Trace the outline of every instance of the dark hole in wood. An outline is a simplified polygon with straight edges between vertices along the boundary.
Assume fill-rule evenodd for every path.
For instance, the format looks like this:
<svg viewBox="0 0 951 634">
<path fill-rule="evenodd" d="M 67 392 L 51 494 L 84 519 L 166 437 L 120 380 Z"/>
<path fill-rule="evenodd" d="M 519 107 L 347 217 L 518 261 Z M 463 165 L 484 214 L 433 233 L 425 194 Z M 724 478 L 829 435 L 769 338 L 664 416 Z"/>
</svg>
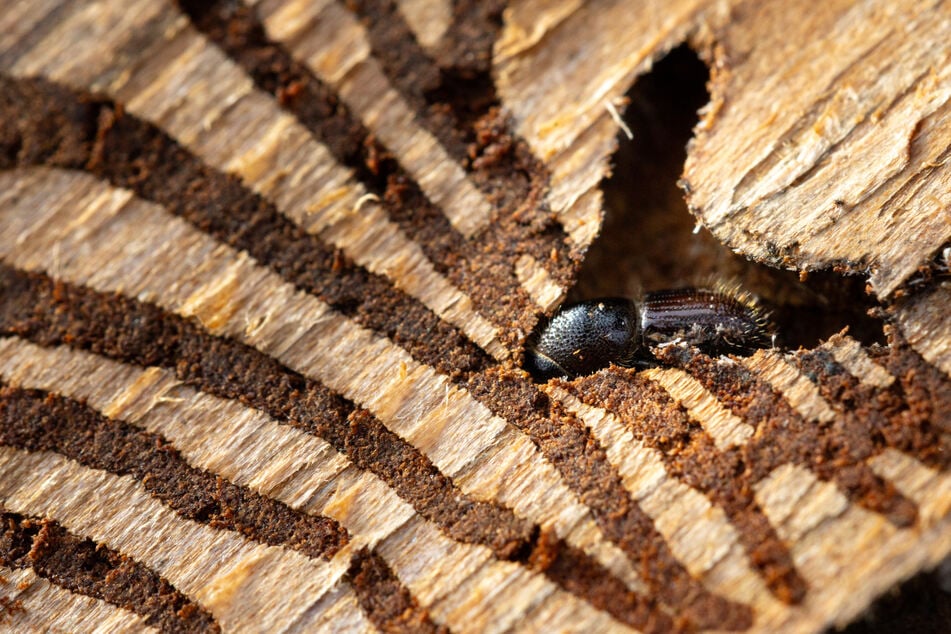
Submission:
<svg viewBox="0 0 951 634">
<path fill-rule="evenodd" d="M 775 269 L 745 260 L 717 241 L 706 228 L 694 233 L 696 220 L 688 211 L 678 184 L 686 156 L 686 147 L 698 118 L 697 111 L 710 100 L 706 87 L 710 71 L 691 48 L 682 44 L 659 61 L 649 73 L 639 78 L 627 95 L 630 103 L 623 118 L 633 133 L 633 141 L 620 132 L 612 176 L 603 182 L 606 215 L 601 236 L 593 243 L 567 301 L 617 295 L 637 298 L 640 292 L 688 286 L 710 286 L 720 282 L 737 285 L 759 296 L 772 312 L 785 348 L 812 347 L 848 325 L 850 334 L 867 345 L 884 342 L 882 322 L 867 315 L 877 302 L 865 293 L 865 279 L 857 276 L 848 277 L 830 272 L 811 273 L 803 284 L 796 272 Z"/>
<path fill-rule="evenodd" d="M 945 634 L 951 621 L 951 557 L 947 557 L 935 570 L 922 572 L 893 588 L 874 602 L 861 617 L 844 629 L 828 628 L 824 634 L 890 634 L 896 632 L 909 632 L 917 634 Z"/>
</svg>

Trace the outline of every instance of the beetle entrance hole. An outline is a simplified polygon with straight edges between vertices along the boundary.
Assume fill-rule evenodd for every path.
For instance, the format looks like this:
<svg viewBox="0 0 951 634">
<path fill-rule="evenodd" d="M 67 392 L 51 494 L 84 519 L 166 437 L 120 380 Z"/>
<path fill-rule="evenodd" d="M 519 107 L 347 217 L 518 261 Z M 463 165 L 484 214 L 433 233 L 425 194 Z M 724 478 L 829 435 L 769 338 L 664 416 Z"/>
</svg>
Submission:
<svg viewBox="0 0 951 634">
<path fill-rule="evenodd" d="M 655 64 L 651 72 L 639 78 L 627 95 L 630 102 L 623 117 L 634 138 L 619 133 L 619 148 L 614 156 L 613 175 L 602 183 L 606 213 L 602 233 L 590 249 L 567 302 L 606 296 L 637 297 L 641 292 L 688 286 L 710 286 L 720 281 L 737 284 L 762 298 L 771 311 L 785 347 L 812 347 L 848 325 L 852 336 L 867 344 L 884 342 L 882 323 L 866 314 L 877 303 L 865 293 L 865 279 L 828 273 L 812 273 L 803 284 L 796 272 L 777 270 L 745 260 L 717 241 L 705 228 L 694 234 L 695 219 L 689 212 L 678 184 L 686 157 L 686 147 L 698 118 L 697 111 L 710 100 L 706 87 L 710 70 L 688 46 L 681 45 Z"/>
</svg>

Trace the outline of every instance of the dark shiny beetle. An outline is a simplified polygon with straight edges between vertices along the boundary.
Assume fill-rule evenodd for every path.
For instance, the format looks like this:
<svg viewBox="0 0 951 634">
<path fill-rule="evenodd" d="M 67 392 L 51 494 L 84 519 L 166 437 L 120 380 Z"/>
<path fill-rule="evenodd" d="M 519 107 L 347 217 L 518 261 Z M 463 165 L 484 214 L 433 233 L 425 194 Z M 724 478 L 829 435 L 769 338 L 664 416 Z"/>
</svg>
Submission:
<svg viewBox="0 0 951 634">
<path fill-rule="evenodd" d="M 624 366 L 651 365 L 650 346 L 679 342 L 696 347 L 709 354 L 744 353 L 770 345 L 772 328 L 765 314 L 747 294 L 732 291 L 686 288 L 647 293 L 640 304 L 621 298 L 606 298 L 581 302 L 561 309 L 530 342 L 526 355 L 526 368 L 538 381 L 560 376 L 573 377 L 592 373 L 612 363 Z"/>
</svg>

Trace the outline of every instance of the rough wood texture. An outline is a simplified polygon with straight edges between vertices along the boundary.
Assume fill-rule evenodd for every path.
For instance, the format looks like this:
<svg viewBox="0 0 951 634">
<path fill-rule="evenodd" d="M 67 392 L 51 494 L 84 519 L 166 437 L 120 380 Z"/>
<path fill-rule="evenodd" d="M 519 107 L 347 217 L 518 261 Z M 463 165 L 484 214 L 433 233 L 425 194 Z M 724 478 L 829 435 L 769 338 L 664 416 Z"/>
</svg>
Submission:
<svg viewBox="0 0 951 634">
<path fill-rule="evenodd" d="M 7 2 L 0 20 L 0 629 L 348 631 L 813 631 L 850 622 L 893 585 L 942 561 L 951 553 L 951 323 L 949 316 L 951 9 L 939 2 L 817 2 L 808 9 L 789 2 L 516 0 L 509 3 L 425 0 L 76 1 Z M 841 333 L 807 349 L 714 359 L 675 345 L 656 351 L 663 366 L 639 372 L 614 367 L 587 378 L 536 385 L 517 366 L 527 336 L 564 298 L 603 222 L 603 190 L 630 86 L 667 52 L 686 41 L 712 66 L 711 97 L 692 140 L 682 183 L 697 223 L 747 259 L 774 267 L 868 276 L 882 345 Z"/>
</svg>

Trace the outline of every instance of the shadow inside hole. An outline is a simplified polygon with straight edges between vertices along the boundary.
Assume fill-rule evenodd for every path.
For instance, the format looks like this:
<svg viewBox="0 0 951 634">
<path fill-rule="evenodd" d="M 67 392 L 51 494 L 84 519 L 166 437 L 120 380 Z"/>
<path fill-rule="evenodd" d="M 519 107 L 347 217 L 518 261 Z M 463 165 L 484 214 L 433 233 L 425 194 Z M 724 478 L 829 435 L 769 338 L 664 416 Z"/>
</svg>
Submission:
<svg viewBox="0 0 951 634">
<path fill-rule="evenodd" d="M 619 149 L 614 156 L 613 175 L 602 183 L 605 199 L 605 218 L 601 234 L 589 250 L 567 302 L 606 296 L 638 297 L 642 292 L 689 286 L 738 285 L 760 297 L 771 312 L 784 347 L 812 347 L 849 325 L 851 335 L 866 345 L 885 342 L 881 321 L 868 316 L 868 311 L 878 304 L 865 292 L 865 279 L 828 273 L 811 273 L 803 283 L 796 272 L 778 270 L 748 261 L 721 244 L 705 228 L 694 234 L 696 220 L 687 210 L 682 191 L 677 185 L 686 157 L 686 147 L 698 118 L 697 111 L 709 101 L 706 85 L 710 72 L 693 50 L 684 45 L 673 50 L 653 67 L 651 72 L 639 78 L 627 96 L 631 100 L 624 117 L 633 134 L 632 140 L 619 133 Z"/>
</svg>

